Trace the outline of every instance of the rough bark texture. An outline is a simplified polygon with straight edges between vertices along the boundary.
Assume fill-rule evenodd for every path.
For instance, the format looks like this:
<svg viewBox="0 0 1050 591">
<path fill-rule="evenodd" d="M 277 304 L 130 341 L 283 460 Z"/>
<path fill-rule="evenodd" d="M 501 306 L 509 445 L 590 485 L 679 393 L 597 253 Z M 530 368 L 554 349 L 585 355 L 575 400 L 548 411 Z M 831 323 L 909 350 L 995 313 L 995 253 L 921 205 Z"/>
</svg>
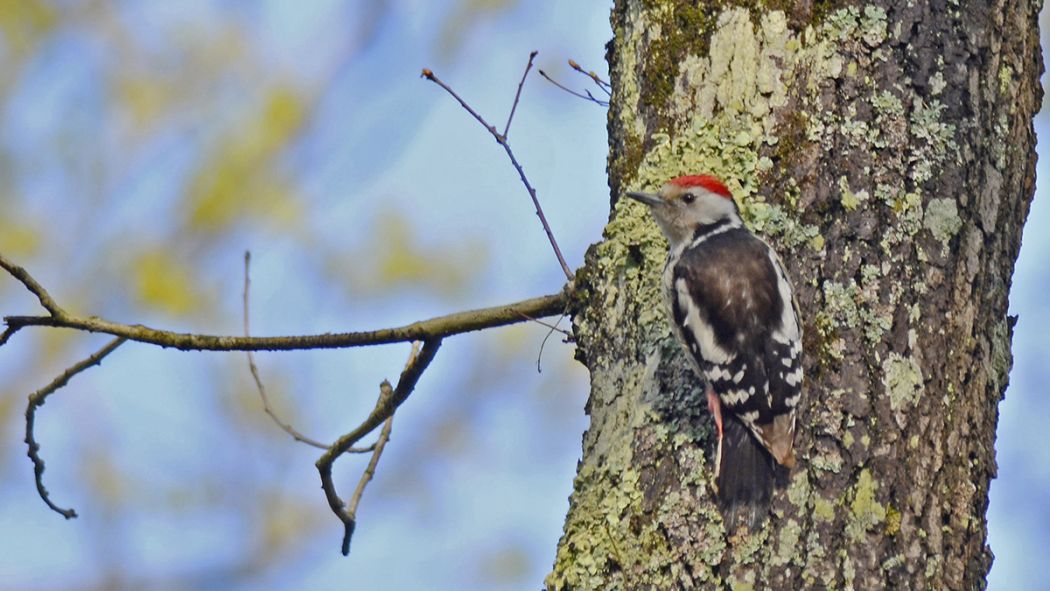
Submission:
<svg viewBox="0 0 1050 591">
<path fill-rule="evenodd" d="M 1038 0 L 721 2 L 615 0 L 609 56 L 614 93 L 609 116 L 612 213 L 602 242 L 592 247 L 579 274 L 575 322 L 580 359 L 591 370 L 590 427 L 554 569 L 546 581 L 550 589 L 746 588 L 982 589 L 993 557 L 985 542 L 988 483 L 995 474 L 994 446 L 997 411 L 1011 363 L 1007 293 L 1034 185 L 1035 137 L 1031 122 L 1041 102 Z M 773 514 L 761 531 L 729 538 L 713 503 L 711 481 L 712 436 L 701 388 L 671 336 L 657 285 L 667 246 L 641 205 L 618 197 L 627 189 L 653 190 L 673 175 L 714 172 L 729 182 L 751 227 L 771 240 L 781 253 L 799 293 L 805 327 L 806 382 L 798 442 L 800 465 L 774 500 Z"/>
</svg>

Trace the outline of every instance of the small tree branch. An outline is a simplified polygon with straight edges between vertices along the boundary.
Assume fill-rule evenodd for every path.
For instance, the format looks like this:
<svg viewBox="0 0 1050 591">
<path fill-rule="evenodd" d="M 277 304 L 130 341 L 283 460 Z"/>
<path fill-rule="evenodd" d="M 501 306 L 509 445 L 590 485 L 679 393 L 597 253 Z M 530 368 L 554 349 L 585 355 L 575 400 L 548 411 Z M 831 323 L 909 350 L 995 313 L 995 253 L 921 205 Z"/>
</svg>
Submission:
<svg viewBox="0 0 1050 591">
<path fill-rule="evenodd" d="M 271 418 L 273 422 L 295 440 L 320 449 L 327 449 L 329 446 L 302 434 L 288 423 L 282 420 L 271 407 L 266 389 L 263 383 L 254 360 L 253 351 L 247 351 L 246 355 L 250 372 L 263 405 L 264 412 Z M 245 251 L 244 258 L 243 303 L 243 314 L 244 336 L 250 336 L 250 268 L 251 255 L 250 251 Z"/>
<path fill-rule="evenodd" d="M 433 359 L 441 344 L 441 338 L 424 340 L 422 350 L 409 363 L 400 376 L 396 388 L 391 389 L 388 382 L 381 386 L 380 395 L 372 412 L 358 427 L 339 438 L 316 462 L 323 488 L 330 507 L 344 525 L 344 535 L 341 551 L 344 556 L 349 553 L 349 546 L 356 524 L 354 516 L 347 511 L 346 506 L 337 493 L 332 478 L 332 465 L 337 458 L 346 452 L 363 437 L 389 418 L 410 395 L 423 372 Z"/>
<path fill-rule="evenodd" d="M 502 136 L 506 140 L 509 134 L 509 129 L 519 102 L 524 83 L 533 65 L 534 59 L 539 52 L 534 50 L 530 53 L 528 62 L 524 72 L 517 88 L 515 96 Z"/>
<path fill-rule="evenodd" d="M 574 59 L 569 59 L 568 62 L 569 66 L 574 70 L 588 77 L 601 89 L 608 95 L 611 96 L 611 90 L 612 88 L 610 83 L 602 79 L 593 71 L 585 71 Z"/>
<path fill-rule="evenodd" d="M 357 485 L 349 503 L 348 514 L 356 522 L 356 512 L 366 486 L 373 478 L 379 460 L 390 438 L 394 414 L 391 414 L 384 423 L 376 443 L 372 446 L 374 450 L 371 458 Z M 405 366 L 405 370 L 412 366 L 420 352 L 421 343 L 417 341 L 413 344 Z M 390 381 L 385 380 L 380 384 L 380 396 L 392 396 Z"/>
<path fill-rule="evenodd" d="M 14 327 L 8 326 L 0 335 L 0 346 L 3 346 L 21 327 Z"/>
<path fill-rule="evenodd" d="M 377 465 L 380 458 L 390 437 L 394 416 L 393 414 L 385 420 L 379 436 L 376 443 L 372 446 L 373 452 L 369 462 L 352 496 L 348 505 L 348 513 L 356 523 L 356 512 L 366 486 L 374 476 Z M 387 388 L 391 387 L 389 382 L 384 382 Z"/>
<path fill-rule="evenodd" d="M 39 454 L 40 446 L 35 439 L 35 416 L 37 409 L 41 407 L 50 395 L 67 384 L 72 377 L 85 370 L 100 363 L 107 356 L 125 342 L 125 338 L 120 337 L 113 340 L 90 356 L 65 370 L 45 387 L 32 393 L 29 397 L 25 414 L 26 420 L 26 434 L 24 440 L 28 447 L 27 455 L 33 462 L 36 487 L 39 495 L 49 508 L 67 519 L 77 518 L 77 512 L 73 508 L 63 509 L 51 501 L 49 493 L 44 485 L 42 480 L 45 469 L 45 463 Z M 41 287 L 40 293 L 46 294 Z"/>
<path fill-rule="evenodd" d="M 576 97 L 598 104 L 599 106 L 608 107 L 609 105 L 608 101 L 604 101 L 596 98 L 589 91 L 585 91 L 587 94 L 582 94 L 563 85 L 555 80 L 542 70 L 538 70 L 540 75 L 549 82 L 558 88 Z"/>
<path fill-rule="evenodd" d="M 205 335 L 161 330 L 141 325 L 122 324 L 95 317 L 82 317 L 66 313 L 48 297 L 40 297 L 47 293 L 20 267 L 12 265 L 0 257 L 5 263 L 3 267 L 13 274 L 17 271 L 17 276 L 24 285 L 59 313 L 48 316 L 8 316 L 4 318 L 7 328 L 0 338 L 7 339 L 19 329 L 30 326 L 54 327 L 109 334 L 129 340 L 185 350 L 238 351 L 327 349 L 377 345 L 438 339 L 462 333 L 523 322 L 526 317 L 543 317 L 563 313 L 569 300 L 571 284 L 559 293 L 504 305 L 454 313 L 397 327 L 366 331 L 293 336 L 261 337 Z"/>
<path fill-rule="evenodd" d="M 505 136 L 501 134 L 456 93 L 453 89 L 441 80 L 429 69 L 424 68 L 421 73 L 423 77 L 441 87 L 484 127 L 504 149 L 532 200 L 536 213 L 541 223 L 559 263 L 567 279 L 571 283 L 573 279 L 573 275 L 560 249 L 538 200 L 536 191 L 527 178 L 522 167 L 516 158 Z"/>
<path fill-rule="evenodd" d="M 66 315 L 65 311 L 57 304 L 51 296 L 24 268 L 15 264 L 0 253 L 0 267 L 7 271 L 10 275 L 23 284 L 30 292 L 36 296 L 40 303 L 49 313 L 52 317 L 62 317 Z M 3 344 L 18 328 L 9 328 L 4 334 L 0 344 Z"/>
</svg>

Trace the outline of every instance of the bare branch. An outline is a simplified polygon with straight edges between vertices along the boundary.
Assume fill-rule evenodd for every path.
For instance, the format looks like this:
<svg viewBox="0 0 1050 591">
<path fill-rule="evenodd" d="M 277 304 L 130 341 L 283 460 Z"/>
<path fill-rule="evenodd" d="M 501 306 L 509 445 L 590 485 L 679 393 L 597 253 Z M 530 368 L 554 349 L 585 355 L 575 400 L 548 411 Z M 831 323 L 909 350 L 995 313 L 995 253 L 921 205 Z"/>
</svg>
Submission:
<svg viewBox="0 0 1050 591">
<path fill-rule="evenodd" d="M 355 522 L 357 509 L 366 486 L 374 476 L 377 465 L 384 449 L 390 438 L 394 415 L 390 415 L 384 423 L 377 441 L 372 447 L 374 451 L 366 468 L 353 494 L 349 503 L 348 513 Z M 388 382 L 384 382 L 387 388 L 391 388 Z"/>
<path fill-rule="evenodd" d="M 539 74 L 545 79 L 558 88 L 576 97 L 598 104 L 599 106 L 608 107 L 609 102 L 598 99 L 592 95 L 589 91 L 585 91 L 587 94 L 582 94 L 563 85 L 555 80 L 542 70 L 538 70 Z"/>
<path fill-rule="evenodd" d="M 30 292 L 36 296 L 42 306 L 54 317 L 62 317 L 66 314 L 62 308 L 57 304 L 46 290 L 23 268 L 15 264 L 0 253 L 0 267 L 7 271 L 10 275 L 23 284 Z M 17 328 L 13 330 L 10 327 L 4 334 L 0 344 L 6 341 Z"/>
<path fill-rule="evenodd" d="M 12 327 L 8 326 L 0 335 L 0 346 L 2 346 L 22 327 Z"/>
<path fill-rule="evenodd" d="M 97 365 L 108 355 L 126 341 L 123 337 L 114 339 L 89 357 L 68 368 L 46 386 L 34 392 L 29 396 L 25 414 L 26 420 L 26 434 L 24 440 L 28 447 L 27 454 L 34 466 L 35 481 L 38 494 L 48 507 L 65 518 L 70 519 L 77 517 L 76 511 L 72 508 L 66 509 L 59 507 L 51 501 L 49 493 L 45 487 L 42 480 L 45 467 L 45 463 L 39 454 L 40 446 L 35 439 L 34 431 L 35 425 L 35 416 L 37 409 L 41 407 L 52 393 L 65 386 L 73 376 L 93 366 Z M 41 287 L 40 293 L 46 294 Z M 56 305 L 55 310 L 61 310 Z"/>
<path fill-rule="evenodd" d="M 539 52 L 534 50 L 530 53 L 528 62 L 518 86 L 512 106 L 502 135 L 505 140 L 507 139 L 509 133 L 509 129 L 519 102 L 524 83 L 533 65 L 534 59 Z"/>
<path fill-rule="evenodd" d="M 4 318 L 8 327 L 0 337 L 0 344 L 21 328 L 35 326 L 63 328 L 109 334 L 129 340 L 184 350 L 239 351 L 325 349 L 354 347 L 439 339 L 462 333 L 523 322 L 524 316 L 544 317 L 563 313 L 569 301 L 571 283 L 560 293 L 530 299 L 505 305 L 460 312 L 416 322 L 403 326 L 368 331 L 273 337 L 261 337 L 205 335 L 161 330 L 141 325 L 122 324 L 95 317 L 82 317 L 63 312 L 48 296 L 45 300 L 60 314 L 48 316 L 8 316 Z M 34 293 L 46 293 L 26 271 L 4 260 L 4 268 L 11 273 L 20 273 L 16 277 Z"/>
<path fill-rule="evenodd" d="M 611 96 L 611 84 L 608 82 L 602 79 L 593 71 L 585 71 L 574 59 L 569 59 L 568 62 L 569 66 L 574 70 L 590 78 L 601 89 L 606 92 L 607 95 Z"/>
<path fill-rule="evenodd" d="M 441 344 L 441 338 L 424 340 L 423 347 L 418 356 L 411 360 L 400 376 L 396 388 L 391 389 L 388 382 L 385 387 L 381 386 L 381 393 L 372 412 L 357 428 L 342 436 L 318 459 L 316 463 L 329 506 L 344 525 L 344 534 L 342 546 L 342 554 L 347 556 L 356 521 L 347 511 L 345 505 L 336 492 L 332 479 L 332 466 L 335 460 L 349 449 L 363 437 L 389 418 L 410 395 L 423 372 L 433 359 Z"/>
<path fill-rule="evenodd" d="M 528 192 L 533 202 L 536 214 L 539 218 L 560 265 L 567 279 L 571 283 L 573 279 L 573 274 L 564 258 L 538 200 L 536 191 L 527 178 L 522 167 L 516 158 L 505 136 L 498 133 L 495 127 L 491 125 L 456 93 L 453 89 L 441 80 L 429 69 L 423 68 L 422 76 L 438 85 L 459 102 L 461 106 L 479 122 L 494 138 L 504 149 Z"/>
<path fill-rule="evenodd" d="M 327 449 L 329 446 L 302 434 L 288 423 L 282 420 L 271 407 L 267 393 L 254 360 L 253 351 L 246 351 L 249 369 L 262 402 L 264 411 L 273 421 L 273 422 L 297 441 L 321 449 Z M 245 251 L 244 258 L 243 320 L 244 328 L 244 336 L 250 336 L 250 267 L 251 255 L 250 251 Z"/>
</svg>

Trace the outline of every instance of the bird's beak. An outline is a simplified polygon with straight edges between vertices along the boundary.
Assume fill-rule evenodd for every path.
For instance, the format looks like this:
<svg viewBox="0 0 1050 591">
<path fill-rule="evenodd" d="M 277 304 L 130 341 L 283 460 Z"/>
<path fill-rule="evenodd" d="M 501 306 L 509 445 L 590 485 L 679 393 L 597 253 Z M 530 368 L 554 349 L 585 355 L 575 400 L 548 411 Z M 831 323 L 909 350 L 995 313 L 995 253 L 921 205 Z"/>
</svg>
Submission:
<svg viewBox="0 0 1050 591">
<path fill-rule="evenodd" d="M 655 206 L 662 205 L 664 202 L 662 198 L 659 194 L 640 192 L 627 192 L 626 195 L 631 198 L 650 206 Z"/>
</svg>

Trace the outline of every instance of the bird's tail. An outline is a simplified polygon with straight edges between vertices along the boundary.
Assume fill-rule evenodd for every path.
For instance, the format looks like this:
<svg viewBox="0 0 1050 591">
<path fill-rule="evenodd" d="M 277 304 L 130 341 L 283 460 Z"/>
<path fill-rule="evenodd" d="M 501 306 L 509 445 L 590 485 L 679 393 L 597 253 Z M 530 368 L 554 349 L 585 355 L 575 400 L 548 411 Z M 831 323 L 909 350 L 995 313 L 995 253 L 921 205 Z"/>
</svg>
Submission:
<svg viewBox="0 0 1050 591">
<path fill-rule="evenodd" d="M 724 415 L 723 438 L 717 460 L 719 464 L 716 479 L 718 501 L 727 531 L 734 532 L 741 525 L 746 525 L 752 532 L 761 526 L 769 512 L 774 487 L 779 480 L 786 480 L 786 469 L 777 465 L 770 453 L 763 447 L 749 429 L 731 415 Z"/>
</svg>

